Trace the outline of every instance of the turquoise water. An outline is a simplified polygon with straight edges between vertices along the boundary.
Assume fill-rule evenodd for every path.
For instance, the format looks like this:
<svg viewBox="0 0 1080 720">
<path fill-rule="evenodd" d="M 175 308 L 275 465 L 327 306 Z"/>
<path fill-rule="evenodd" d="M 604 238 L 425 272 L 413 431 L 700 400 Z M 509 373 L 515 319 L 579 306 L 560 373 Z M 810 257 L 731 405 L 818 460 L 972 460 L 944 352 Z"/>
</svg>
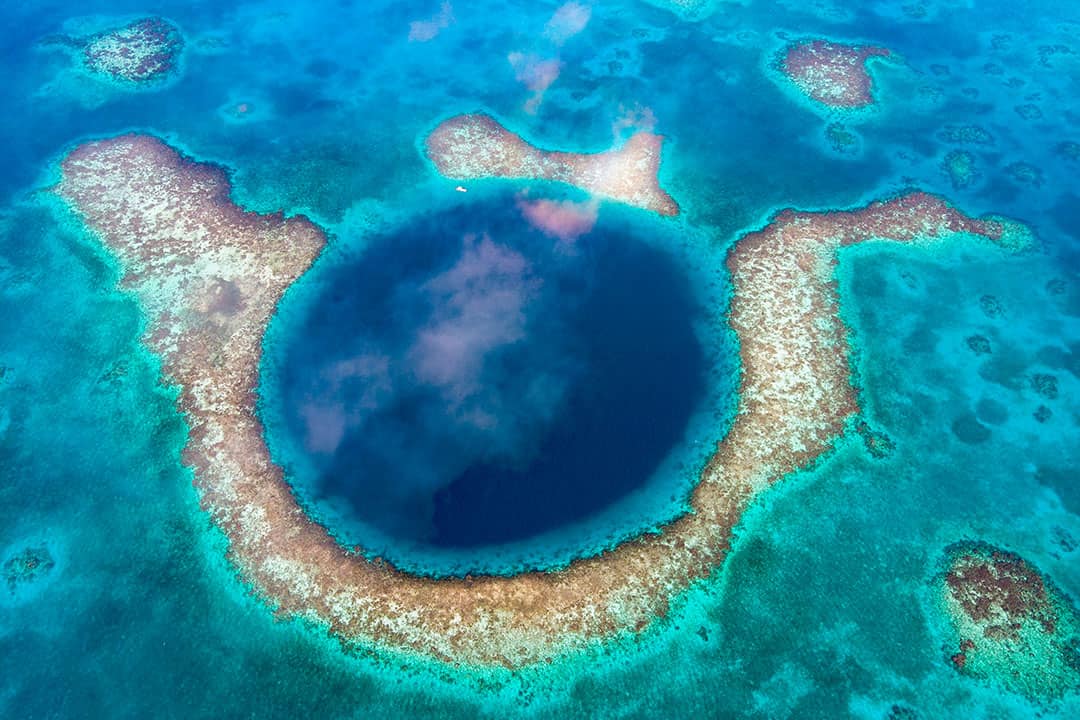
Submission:
<svg viewBox="0 0 1080 720">
<path fill-rule="evenodd" d="M 1022 553 L 1075 599 L 1080 592 L 1080 270 L 1080 162 L 1061 151 L 1062 142 L 1080 142 L 1080 12 L 1058 2 L 1004 2 L 844 3 L 775 3 L 747 0 L 690 23 L 656 2 L 594 3 L 585 29 L 559 43 L 543 32 L 559 3 L 454 3 L 454 20 L 428 42 L 408 42 L 410 23 L 439 15 L 439 3 L 340 2 L 311 9 L 284 3 L 32 3 L 5 6 L 0 37 L 0 125 L 8 138 L 0 159 L 0 563 L 28 548 L 45 548 L 53 563 L 31 580 L 0 589 L 0 713 L 5 717 L 427 717 L 1072 718 L 1080 714 L 1076 689 L 1060 700 L 1032 701 L 957 673 L 950 666 L 929 606 L 928 584 L 944 547 L 969 537 Z M 450 668 L 344 650 L 321 629 L 278 619 L 240 584 L 179 460 L 187 429 L 140 338 L 145 323 L 134 300 L 116 288 L 118 268 L 71 215 L 41 190 L 55 181 L 55 160 L 81 140 L 138 128 L 230 170 L 234 201 L 249 209 L 306 214 L 326 229 L 331 241 L 315 272 L 363 264 L 376 245 L 424 215 L 464 202 L 421 156 L 418 140 L 445 115 L 485 109 L 545 148 L 595 151 L 611 146 L 626 112 L 647 109 L 666 140 L 660 179 L 684 209 L 678 220 L 663 220 L 607 202 L 600 206 L 600 231 L 634 236 L 669 260 L 701 311 L 692 320 L 694 338 L 706 351 L 704 386 L 654 473 L 638 466 L 645 493 L 609 496 L 586 525 L 582 547 L 520 544 L 509 562 L 556 563 L 574 553 L 593 552 L 609 533 L 635 532 L 676 512 L 703 455 L 694 440 L 720 437 L 731 419 L 724 254 L 741 232 L 760 227 L 777 207 L 845 208 L 913 186 L 943 194 L 968 213 L 998 212 L 1033 227 L 1041 248 L 1019 257 L 963 243 L 932 251 L 871 244 L 844 252 L 838 273 L 842 315 L 852 328 L 864 418 L 896 444 L 894 453 L 875 460 L 855 434 L 815 467 L 786 479 L 751 503 L 724 568 L 641 638 L 517 673 Z M 874 66 L 877 108 L 837 117 L 798 98 L 770 68 L 786 39 L 820 36 L 886 46 L 899 58 Z M 54 40 L 117 26 L 156 12 L 180 26 L 186 39 L 178 75 L 159 85 L 133 90 L 78 73 L 70 47 Z M 560 73 L 531 113 L 524 107 L 534 93 L 517 80 L 510 54 L 561 60 Z M 293 288 L 267 340 L 268 363 L 287 340 L 290 308 L 299 314 L 319 281 L 313 274 Z M 522 190 L 558 197 L 566 188 L 487 181 L 470 184 L 469 202 Z M 975 179 L 959 186 L 942 168 L 954 149 L 971 152 Z M 979 125 L 993 141 L 965 143 L 943 129 Z M 856 138 L 854 146 L 835 150 L 826 129 L 837 121 Z M 280 429 L 266 405 L 272 443 Z"/>
</svg>

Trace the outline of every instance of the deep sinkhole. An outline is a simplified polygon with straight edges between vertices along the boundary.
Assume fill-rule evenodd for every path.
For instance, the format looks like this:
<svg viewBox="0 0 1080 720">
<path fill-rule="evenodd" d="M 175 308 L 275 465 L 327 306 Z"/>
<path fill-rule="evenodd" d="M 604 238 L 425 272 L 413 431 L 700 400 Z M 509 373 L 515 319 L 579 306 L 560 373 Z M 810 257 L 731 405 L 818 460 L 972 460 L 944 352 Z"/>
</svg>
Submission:
<svg viewBox="0 0 1080 720">
<path fill-rule="evenodd" d="M 707 394 L 708 369 L 716 366 L 700 336 L 703 305 L 684 264 L 628 221 L 610 222 L 594 207 L 530 201 L 522 196 L 499 195 L 424 214 L 352 251 L 320 260 L 278 310 L 264 357 L 261 407 L 273 456 L 282 464 L 301 504 L 343 544 L 383 557 L 402 569 L 439 576 L 538 569 L 602 550 L 614 535 L 622 539 L 653 527 L 659 519 L 637 505 L 613 519 L 623 499 L 657 490 L 658 506 L 671 506 L 674 483 L 655 477 L 667 457 L 682 443 Z"/>
</svg>

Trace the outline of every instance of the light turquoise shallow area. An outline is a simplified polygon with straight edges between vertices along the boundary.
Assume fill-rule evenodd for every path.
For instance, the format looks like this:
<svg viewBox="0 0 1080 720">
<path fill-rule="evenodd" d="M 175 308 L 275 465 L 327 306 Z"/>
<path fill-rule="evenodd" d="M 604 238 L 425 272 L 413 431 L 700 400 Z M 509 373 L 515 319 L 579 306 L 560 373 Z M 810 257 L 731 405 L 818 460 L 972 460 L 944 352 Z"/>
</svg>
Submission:
<svg viewBox="0 0 1080 720">
<path fill-rule="evenodd" d="M 960 675 L 950 667 L 927 592 L 942 548 L 963 538 L 983 540 L 1021 553 L 1075 600 L 1080 593 L 1080 166 L 1056 150 L 1065 141 L 1080 142 L 1080 12 L 1057 2 L 914 2 L 927 11 L 921 19 L 885 3 L 723 3 L 707 18 L 687 21 L 658 2 L 595 2 L 586 29 L 558 46 L 542 32 L 560 2 L 454 3 L 455 22 L 429 43 L 408 43 L 409 23 L 437 15 L 439 2 L 339 2 L 332 9 L 281 3 L 168 2 L 154 8 L 186 32 L 184 74 L 145 93 L 116 88 L 72 71 L 72 55 L 38 40 L 85 26 L 85 15 L 125 22 L 152 9 L 127 0 L 75 4 L 56 0 L 0 9 L 4 148 L 0 193 L 0 564 L 26 546 L 47 546 L 57 565 L 33 585 L 0 588 L 0 716 L 16 718 L 274 717 L 417 718 L 948 718 L 1079 717 L 1080 691 L 1043 704 Z M 743 519 L 726 566 L 640 639 L 515 673 L 451 668 L 341 646 L 322 629 L 280 619 L 241 585 L 179 459 L 187 428 L 173 409 L 174 390 L 159 386 L 157 360 L 138 345 L 144 322 L 133 299 L 116 289 L 118 268 L 66 211 L 40 189 L 55 181 L 55 159 L 80 140 L 140 128 L 230 170 L 236 202 L 251 209 L 306 213 L 330 232 L 329 255 L 362 251 L 365 239 L 455 195 L 418 152 L 418 140 L 440 117 L 485 108 L 546 148 L 600 150 L 612 145 L 614 122 L 634 108 L 649 108 L 666 140 L 661 179 L 685 210 L 675 221 L 604 204 L 601 211 L 684 239 L 680 255 L 709 274 L 741 232 L 761 226 L 778 207 L 847 208 L 913 186 L 943 194 L 972 215 L 993 211 L 1030 223 L 1040 240 L 1038 251 L 1016 257 L 969 242 L 932 250 L 870 243 L 844 252 L 838 272 L 843 317 L 852 328 L 864 419 L 897 445 L 891 456 L 874 460 L 854 433 L 811 470 L 794 474 L 757 498 Z M 786 37 L 820 36 L 889 46 L 902 60 L 875 69 L 879 109 L 839 117 L 796 101 L 767 67 Z M 534 116 L 507 56 L 518 52 L 564 63 Z M 973 152 L 979 180 L 957 190 L 940 166 L 955 147 Z M 991 145 L 962 144 L 938 136 L 946 125 L 978 124 L 994 137 Z M 840 155 L 823 138 L 834 121 L 858 135 L 860 152 Z M 1039 395 L 1034 376 L 1054 376 L 1057 396 Z M 992 352 L 974 353 L 968 339 L 985 337 Z M 231 111 L 242 101 L 254 109 L 242 120 Z"/>
</svg>

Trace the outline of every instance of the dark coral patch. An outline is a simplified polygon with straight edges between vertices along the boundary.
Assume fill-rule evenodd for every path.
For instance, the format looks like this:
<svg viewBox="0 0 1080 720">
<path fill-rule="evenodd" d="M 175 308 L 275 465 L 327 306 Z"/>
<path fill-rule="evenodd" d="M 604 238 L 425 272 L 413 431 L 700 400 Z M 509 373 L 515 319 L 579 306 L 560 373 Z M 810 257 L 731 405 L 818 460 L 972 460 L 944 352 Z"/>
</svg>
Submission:
<svg viewBox="0 0 1080 720">
<path fill-rule="evenodd" d="M 1059 526 L 1055 526 L 1052 531 L 1053 541 L 1061 550 L 1067 553 L 1075 551 L 1080 545 L 1075 537 L 1064 528 Z"/>
<path fill-rule="evenodd" d="M 857 154 L 861 146 L 860 137 L 850 130 L 843 124 L 835 121 L 826 127 L 826 139 L 830 148 L 834 151 L 841 154 Z"/>
<path fill-rule="evenodd" d="M 1015 110 L 1020 117 L 1026 120 L 1035 120 L 1040 119 L 1044 116 L 1041 110 L 1036 104 L 1028 103 L 1016 106 Z"/>
<path fill-rule="evenodd" d="M 1037 373 L 1031 376 L 1031 386 L 1040 396 L 1048 400 L 1056 399 L 1058 395 L 1058 384 L 1057 377 L 1047 373 Z"/>
<path fill-rule="evenodd" d="M 867 450 L 875 459 L 881 459 L 886 457 L 892 453 L 895 449 L 895 443 L 886 433 L 879 431 L 875 431 L 866 421 L 859 421 L 856 425 L 856 432 L 860 435 Z"/>
<path fill-rule="evenodd" d="M 887 720 L 918 720 L 918 715 L 915 710 L 908 706 L 899 704 L 895 704 L 891 706 Z"/>
<path fill-rule="evenodd" d="M 979 300 L 979 304 L 981 309 L 986 316 L 992 319 L 1001 317 L 1004 313 L 1004 309 L 999 300 L 994 295 L 982 295 Z"/>
<path fill-rule="evenodd" d="M 985 336 L 979 335 L 973 335 L 966 338 L 965 342 L 969 349 L 977 355 L 990 354 L 992 351 L 990 341 Z"/>
<path fill-rule="evenodd" d="M 957 144 L 961 143 L 965 143 L 985 145 L 990 145 L 994 143 L 994 138 L 989 132 L 980 126 L 976 125 L 947 125 L 939 131 L 937 135 L 939 139 L 945 142 Z"/>
<path fill-rule="evenodd" d="M 1055 296 L 1060 296 L 1064 294 L 1067 288 L 1066 282 L 1060 278 L 1053 278 L 1046 283 L 1045 288 L 1048 295 Z"/>
<path fill-rule="evenodd" d="M 49 573 L 55 566 L 55 561 L 46 546 L 29 546 L 17 553 L 6 561 L 3 566 L 3 574 L 7 585 L 10 591 L 14 592 L 22 586 L 31 583 Z"/>
<path fill-rule="evenodd" d="M 1064 159 L 1074 162 L 1080 161 L 1080 143 L 1072 141 L 1064 141 L 1055 146 L 1055 154 Z"/>
<path fill-rule="evenodd" d="M 1058 56 L 1071 56 L 1076 54 L 1070 46 L 1062 44 L 1045 44 L 1038 47 L 1039 64 L 1044 67 L 1051 67 L 1052 63 L 1051 58 Z"/>
<path fill-rule="evenodd" d="M 183 47 L 183 38 L 178 28 L 162 18 L 150 17 L 133 22 L 126 26 L 100 33 L 88 39 L 83 49 L 83 62 L 87 69 L 120 81 L 142 83 L 159 79 L 167 75 L 176 67 L 179 54 Z"/>
<path fill-rule="evenodd" d="M 1030 563 L 1017 555 L 982 542 L 961 542 L 946 548 L 943 568 L 935 578 L 938 606 L 949 626 L 945 649 L 948 662 L 962 674 L 993 681 L 1009 690 L 1031 697 L 1057 697 L 1080 686 L 1080 667 L 1074 649 L 1080 641 L 1076 611 L 1070 600 Z"/>
<path fill-rule="evenodd" d="M 1044 184 L 1044 177 L 1042 171 L 1037 167 L 1029 163 L 1023 162 L 1014 162 L 1005 167 L 1005 171 L 1015 182 L 1026 185 L 1038 188 Z"/>
<path fill-rule="evenodd" d="M 976 167 L 975 158 L 973 154 L 965 150 L 952 150 L 942 159 L 941 169 L 948 177 L 955 190 L 963 189 L 972 185 L 978 178 L 980 174 Z"/>
</svg>

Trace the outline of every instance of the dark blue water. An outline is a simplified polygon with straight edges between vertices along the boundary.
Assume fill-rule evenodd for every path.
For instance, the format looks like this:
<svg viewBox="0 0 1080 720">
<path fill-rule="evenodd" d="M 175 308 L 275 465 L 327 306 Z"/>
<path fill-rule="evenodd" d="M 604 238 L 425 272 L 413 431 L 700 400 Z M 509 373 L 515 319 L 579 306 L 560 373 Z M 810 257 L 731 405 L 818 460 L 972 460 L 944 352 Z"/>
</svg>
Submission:
<svg viewBox="0 0 1080 720">
<path fill-rule="evenodd" d="M 645 485 L 685 431 L 689 419 L 705 390 L 704 353 L 693 327 L 701 315 L 687 277 L 672 256 L 647 244 L 627 226 L 601 223 L 572 243 L 558 241 L 528 225 L 510 194 L 427 215 L 377 239 L 355 261 L 319 264 L 320 295 L 305 305 L 306 317 L 292 320 L 281 354 L 278 391 L 293 443 L 308 456 L 292 466 L 315 467 L 313 475 L 295 477 L 309 502 L 335 501 L 346 526 L 331 528 L 348 544 L 365 544 L 365 528 L 413 544 L 458 549 L 510 543 L 576 524 Z"/>
</svg>

